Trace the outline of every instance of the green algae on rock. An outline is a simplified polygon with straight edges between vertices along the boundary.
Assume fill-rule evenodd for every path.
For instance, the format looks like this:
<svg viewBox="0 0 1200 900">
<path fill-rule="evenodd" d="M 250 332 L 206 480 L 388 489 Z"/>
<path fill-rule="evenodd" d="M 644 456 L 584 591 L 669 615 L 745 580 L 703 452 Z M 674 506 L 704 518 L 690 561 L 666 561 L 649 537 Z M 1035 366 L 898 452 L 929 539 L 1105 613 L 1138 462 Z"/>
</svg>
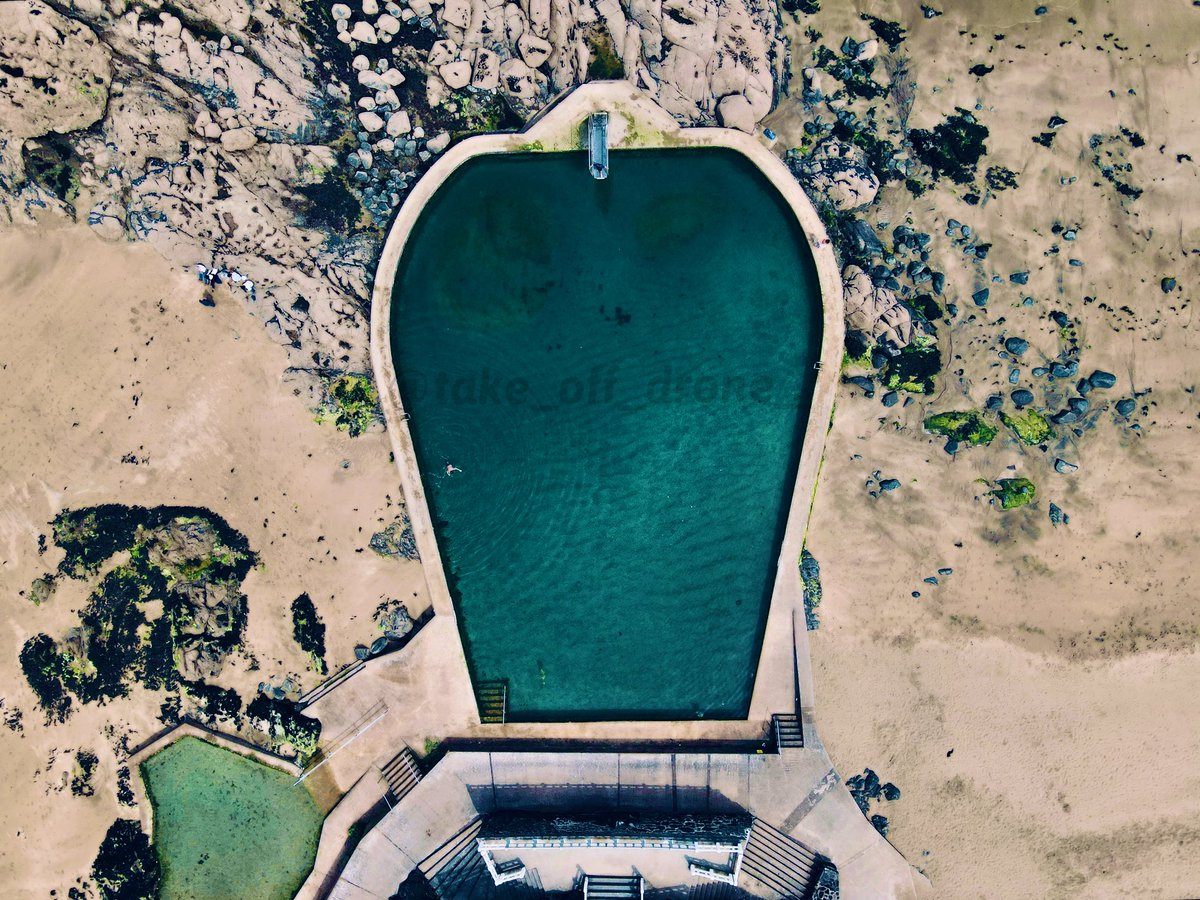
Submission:
<svg viewBox="0 0 1200 900">
<path fill-rule="evenodd" d="M 351 437 L 358 437 L 372 425 L 383 420 L 379 404 L 378 391 L 369 375 L 344 373 L 326 383 L 326 395 L 317 412 L 318 422 L 332 421 L 338 429 L 348 432 Z"/>
<path fill-rule="evenodd" d="M 1040 444 L 1053 435 L 1053 430 L 1049 422 L 1043 414 L 1035 410 L 1030 409 L 1013 415 L 1001 412 L 1000 419 L 1006 426 L 1010 428 L 1022 443 L 1031 446 Z"/>
<path fill-rule="evenodd" d="M 932 170 L 935 180 L 945 176 L 960 185 L 968 184 L 974 179 L 979 159 L 987 152 L 985 141 L 989 134 L 987 127 L 980 123 L 970 111 L 958 107 L 955 115 L 950 116 L 931 130 L 913 129 L 909 135 L 915 155 Z"/>
<path fill-rule="evenodd" d="M 935 344 L 915 342 L 902 349 L 899 354 L 890 358 L 883 374 L 883 382 L 890 390 L 904 390 L 912 393 L 931 394 L 934 388 L 934 379 L 941 367 L 940 353 Z"/>
<path fill-rule="evenodd" d="M 986 446 L 994 439 L 998 432 L 996 428 L 984 421 L 980 413 L 973 411 L 954 411 L 931 415 L 924 420 L 924 428 L 931 433 L 942 435 L 956 441 L 974 446 Z"/>
<path fill-rule="evenodd" d="M 310 596 L 306 593 L 302 593 L 291 603 L 291 612 L 293 620 L 293 637 L 302 650 L 309 654 L 314 669 L 321 675 L 328 670 L 324 659 L 325 651 L 325 626 L 321 620 Z"/>
<path fill-rule="evenodd" d="M 91 870 L 91 876 L 100 892 L 101 900 L 159 900 L 162 877 L 159 860 L 147 836 L 136 819 L 118 818 L 109 828 L 101 844 Z"/>
<path fill-rule="evenodd" d="M 1003 510 L 1014 509 L 1029 504 L 1036 496 L 1036 487 L 1029 479 L 1022 477 L 997 479 L 997 488 L 988 493 L 999 500 Z"/>
<path fill-rule="evenodd" d="M 231 704 L 224 696 L 213 705 L 202 679 L 217 674 L 226 655 L 240 647 L 246 618 L 246 599 L 239 586 L 257 560 L 244 537 L 213 512 L 197 507 L 104 505 L 61 512 L 52 523 L 55 543 L 66 552 L 58 568 L 62 576 L 81 580 L 93 577 L 115 556 L 119 559 L 93 589 L 79 615 L 79 625 L 70 629 L 60 643 L 44 633 L 28 639 L 21 653 L 22 668 L 50 721 L 63 721 L 70 712 L 72 695 L 85 704 L 127 695 L 135 681 L 153 690 L 172 690 L 191 681 L 196 685 L 188 694 L 203 700 L 201 709 L 229 710 Z"/>
</svg>

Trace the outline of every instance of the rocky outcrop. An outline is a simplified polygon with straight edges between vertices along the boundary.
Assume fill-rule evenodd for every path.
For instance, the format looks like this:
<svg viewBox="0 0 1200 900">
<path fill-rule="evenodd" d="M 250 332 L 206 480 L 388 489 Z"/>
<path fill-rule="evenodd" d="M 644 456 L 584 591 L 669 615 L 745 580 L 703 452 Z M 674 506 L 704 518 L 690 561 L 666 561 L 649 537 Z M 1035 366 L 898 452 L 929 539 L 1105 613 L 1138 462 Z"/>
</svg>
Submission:
<svg viewBox="0 0 1200 900">
<path fill-rule="evenodd" d="M 89 127 L 104 116 L 111 78 L 111 58 L 108 49 L 87 25 L 64 16 L 37 0 L 28 2 L 0 4 L 0 60 L 5 64 L 0 73 L 0 127 L 16 139 L 41 136 L 51 132 L 65 133 Z"/>
<path fill-rule="evenodd" d="M 898 300 L 893 290 L 873 284 L 869 275 L 856 265 L 848 265 L 842 274 L 846 323 L 849 328 L 866 334 L 874 344 L 884 339 L 899 349 L 907 346 L 913 338 L 913 325 L 911 311 Z"/>
<path fill-rule="evenodd" d="M 626 76 L 686 124 L 724 124 L 751 132 L 772 106 L 784 59 L 776 9 L 768 0 L 361 0 L 330 5 L 283 0 L 267 8 L 240 0 L 151 0 L 137 7 L 115 0 L 30 0 L 0 8 L 0 222 L 29 222 L 54 213 L 87 222 L 105 241 L 145 240 L 180 268 L 200 273 L 210 301 L 236 297 L 291 352 L 287 376 L 313 405 L 341 373 L 368 371 L 368 285 L 384 226 L 412 183 L 457 134 L 516 126 L 511 115 L 528 119 L 560 92 L 590 78 Z"/>
</svg>

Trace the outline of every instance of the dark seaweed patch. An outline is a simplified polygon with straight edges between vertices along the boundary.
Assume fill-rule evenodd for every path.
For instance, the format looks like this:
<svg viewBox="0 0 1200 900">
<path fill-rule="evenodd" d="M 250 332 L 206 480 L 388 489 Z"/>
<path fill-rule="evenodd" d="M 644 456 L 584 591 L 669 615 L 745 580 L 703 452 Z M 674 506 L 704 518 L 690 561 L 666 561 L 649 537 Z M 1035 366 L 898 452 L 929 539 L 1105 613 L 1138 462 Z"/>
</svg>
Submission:
<svg viewBox="0 0 1200 900">
<path fill-rule="evenodd" d="M 968 184 L 975 176 L 978 162 L 987 152 L 985 141 L 989 133 L 988 129 L 966 110 L 957 107 L 957 112 L 931 130 L 917 129 L 910 132 L 910 139 L 916 156 L 931 169 L 935 179 L 947 176 L 957 184 Z"/>
</svg>

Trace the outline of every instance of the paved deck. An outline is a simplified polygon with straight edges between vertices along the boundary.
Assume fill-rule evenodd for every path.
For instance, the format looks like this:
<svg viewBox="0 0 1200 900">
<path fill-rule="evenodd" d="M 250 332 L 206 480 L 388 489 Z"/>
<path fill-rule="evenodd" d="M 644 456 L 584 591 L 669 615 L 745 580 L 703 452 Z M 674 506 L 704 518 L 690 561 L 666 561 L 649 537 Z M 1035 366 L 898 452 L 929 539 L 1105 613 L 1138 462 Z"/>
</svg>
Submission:
<svg viewBox="0 0 1200 900">
<path fill-rule="evenodd" d="M 917 897 L 927 893 L 927 884 L 866 820 L 843 785 L 828 782 L 829 761 L 820 750 L 793 750 L 778 754 L 692 754 L 452 752 L 359 844 L 330 895 L 333 900 L 359 900 L 390 897 L 412 869 L 479 816 L 499 809 L 576 808 L 704 813 L 745 809 L 838 865 L 844 897 Z M 637 867 L 652 887 L 668 887 L 680 883 L 677 860 L 665 853 L 660 866 L 643 853 Z M 565 854 L 588 871 L 588 850 L 571 849 Z M 611 851 L 603 851 L 603 862 L 610 862 Z"/>
</svg>

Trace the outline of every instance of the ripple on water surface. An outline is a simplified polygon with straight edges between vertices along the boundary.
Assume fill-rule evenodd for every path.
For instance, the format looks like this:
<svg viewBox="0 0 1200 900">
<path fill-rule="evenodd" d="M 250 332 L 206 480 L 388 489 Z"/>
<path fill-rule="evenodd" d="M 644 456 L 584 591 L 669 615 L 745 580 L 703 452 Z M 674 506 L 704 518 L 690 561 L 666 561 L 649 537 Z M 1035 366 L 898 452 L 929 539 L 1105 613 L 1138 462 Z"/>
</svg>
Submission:
<svg viewBox="0 0 1200 900">
<path fill-rule="evenodd" d="M 393 357 L 475 678 L 508 678 L 513 719 L 737 717 L 746 713 L 820 347 L 820 294 L 805 236 L 777 193 L 748 161 L 731 151 L 674 150 L 613 153 L 610 179 L 593 181 L 580 153 L 479 157 L 467 163 L 438 191 L 413 232 L 397 274 L 392 323 Z M 446 476 L 447 462 L 463 471 Z"/>
</svg>

